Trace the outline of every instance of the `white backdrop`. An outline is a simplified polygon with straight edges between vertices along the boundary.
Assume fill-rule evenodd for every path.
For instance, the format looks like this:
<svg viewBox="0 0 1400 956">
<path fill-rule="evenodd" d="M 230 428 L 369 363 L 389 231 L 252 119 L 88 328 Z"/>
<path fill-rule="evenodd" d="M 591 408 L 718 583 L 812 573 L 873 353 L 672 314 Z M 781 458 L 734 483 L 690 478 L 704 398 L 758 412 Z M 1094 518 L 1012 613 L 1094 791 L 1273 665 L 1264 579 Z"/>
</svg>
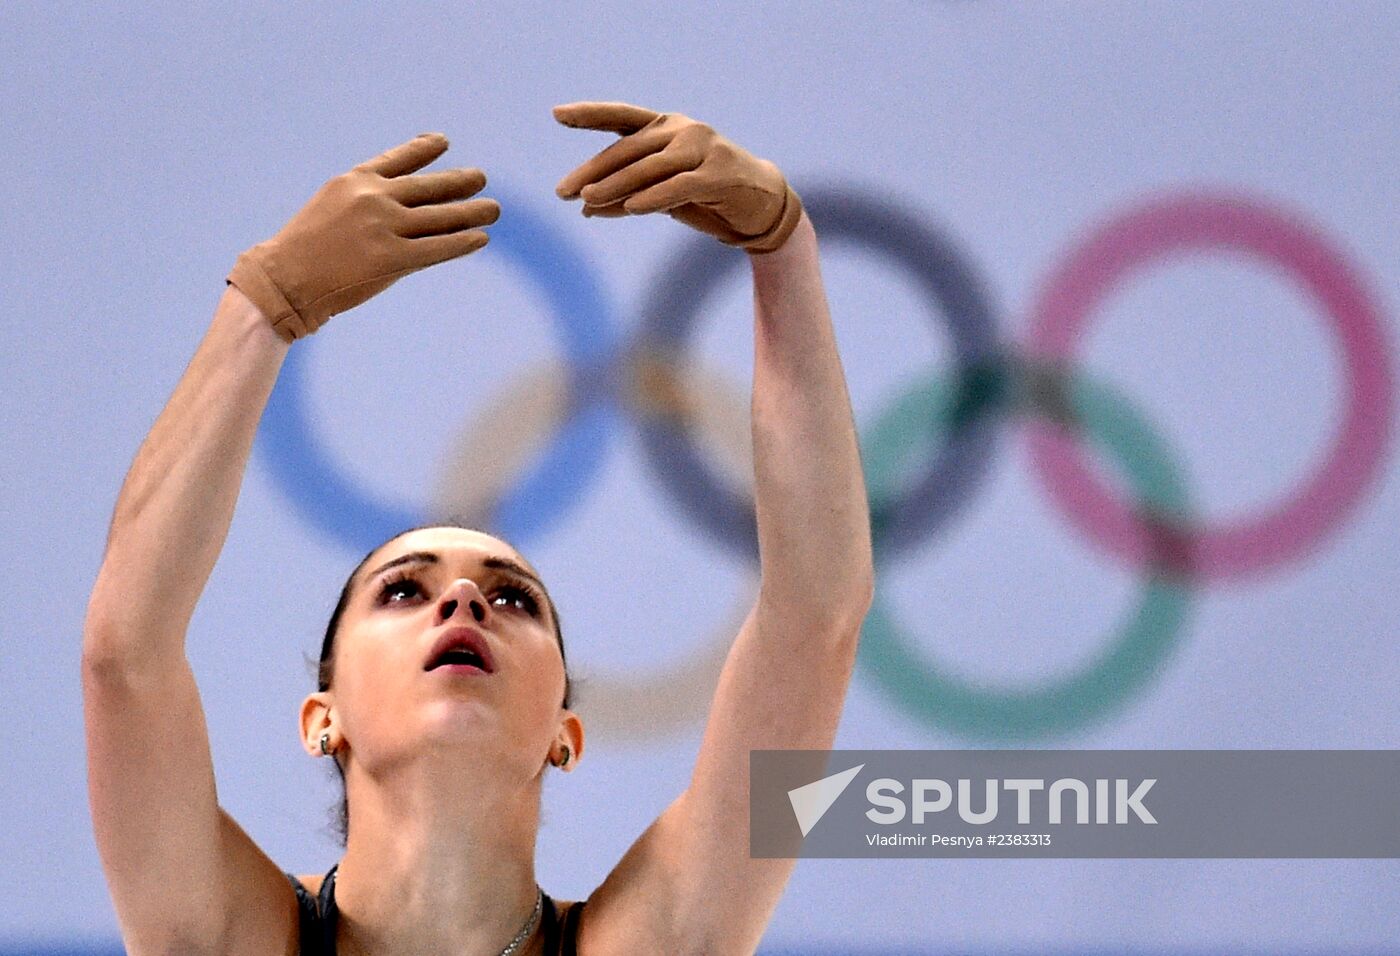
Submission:
<svg viewBox="0 0 1400 956">
<path fill-rule="evenodd" d="M 782 167 L 800 192 L 879 198 L 945 237 L 982 281 L 1002 340 L 1025 341 L 1044 282 L 1099 225 L 1156 197 L 1228 193 L 1284 214 L 1335 253 L 1375 303 L 1384 338 L 1368 359 L 1394 367 L 1399 278 L 1396 77 L 1400 8 L 1394 4 L 925 2 L 752 4 L 399 4 L 377 9 L 320 4 L 0 5 L 3 235 L 9 266 L 0 277 L 4 457 L 0 457 L 0 555 L 9 598 L 0 619 L 0 951 L 115 946 L 116 926 L 90 833 L 77 665 L 82 618 L 120 480 L 203 334 L 237 252 L 273 234 L 327 178 L 426 129 L 446 132 L 453 146 L 434 167 L 481 165 L 504 212 L 579 253 L 533 282 L 497 241 L 480 254 L 414 275 L 297 346 L 309 431 L 349 487 L 416 515 L 460 475 L 447 467 L 454 443 L 474 429 L 480 456 L 534 437 L 482 413 L 565 354 L 546 296 L 565 279 L 596 283 L 607 322 L 624 339 L 691 233 L 666 217 L 586 221 L 551 191 L 562 175 L 610 140 L 556 125 L 549 107 L 578 99 L 619 99 L 692 115 Z M 1255 951 L 1390 947 L 1400 931 L 1396 861 L 808 861 L 800 862 L 764 942 L 764 952 Z M 1376 468 L 1297 556 L 1232 580 L 1199 580 L 1160 671 L 1099 718 L 1024 744 L 1092 748 L 1392 748 L 1400 744 L 1395 635 L 1400 497 L 1386 406 L 1372 402 Z M 595 473 L 568 484 L 571 507 L 521 541 L 559 601 L 583 719 L 599 713 L 579 772 L 550 780 L 539 847 L 541 884 L 556 897 L 583 898 L 687 780 L 700 735 L 698 715 L 670 729 L 604 719 L 612 687 L 671 672 L 685 685 L 692 650 L 729 636 L 751 587 L 752 567 L 683 514 L 645 461 L 634 428 L 620 417 Z M 1323 458 L 1343 417 L 1349 363 L 1320 305 L 1296 279 L 1258 258 L 1203 248 L 1126 275 L 1094 315 L 1077 366 L 1150 422 L 1207 523 L 1249 520 L 1283 500 Z M 221 801 L 285 870 L 323 873 L 338 856 L 325 824 L 336 791 L 297 743 L 296 714 L 337 590 L 361 553 L 306 510 L 326 489 L 283 483 L 263 425 L 226 547 L 188 635 L 211 734 Z M 1142 577 L 1063 517 L 1033 471 L 1021 424 L 1006 423 L 987 469 L 955 516 L 880 567 L 880 595 L 921 655 L 960 679 L 1007 691 L 1090 667 L 1138 596 Z M 944 317 L 908 272 L 874 249 L 831 237 L 822 248 L 834 316 L 861 431 L 954 357 Z M 879 685 L 863 666 L 851 684 L 837 747 L 934 748 L 978 745 Z M 737 272 L 705 298 L 694 354 L 742 407 L 751 363 L 749 288 Z"/>
</svg>

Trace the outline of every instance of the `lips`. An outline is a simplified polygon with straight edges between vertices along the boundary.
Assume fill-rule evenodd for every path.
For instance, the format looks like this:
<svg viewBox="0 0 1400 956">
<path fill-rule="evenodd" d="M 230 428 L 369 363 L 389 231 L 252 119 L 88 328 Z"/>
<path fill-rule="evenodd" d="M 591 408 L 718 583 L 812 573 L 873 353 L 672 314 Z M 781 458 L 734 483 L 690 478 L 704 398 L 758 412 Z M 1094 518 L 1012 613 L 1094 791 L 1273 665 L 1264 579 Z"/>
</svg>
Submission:
<svg viewBox="0 0 1400 956">
<path fill-rule="evenodd" d="M 445 664 L 475 664 L 487 673 L 494 673 L 495 665 L 485 637 L 476 629 L 468 627 L 453 627 L 443 632 L 434 643 L 424 665 L 424 671 L 430 671 Z"/>
</svg>

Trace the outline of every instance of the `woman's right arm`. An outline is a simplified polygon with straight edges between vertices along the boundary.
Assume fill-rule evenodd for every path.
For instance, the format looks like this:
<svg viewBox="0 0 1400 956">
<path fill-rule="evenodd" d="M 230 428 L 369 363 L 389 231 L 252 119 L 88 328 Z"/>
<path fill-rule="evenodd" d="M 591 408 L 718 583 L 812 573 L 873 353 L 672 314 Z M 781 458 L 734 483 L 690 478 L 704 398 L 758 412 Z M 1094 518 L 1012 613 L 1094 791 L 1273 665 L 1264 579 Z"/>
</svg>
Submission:
<svg viewBox="0 0 1400 956">
<path fill-rule="evenodd" d="M 289 883 L 218 805 L 205 718 L 184 646 L 186 628 L 227 535 L 256 428 L 289 346 L 236 286 L 227 287 L 201 344 L 137 455 L 119 495 L 84 625 L 82 667 L 90 803 L 96 840 L 124 940 L 131 953 L 227 952 L 262 939 L 261 952 L 277 954 L 295 915 Z M 243 914 L 267 914 L 261 927 L 244 926 L 229 939 L 234 898 Z"/>
<path fill-rule="evenodd" d="M 258 424 L 290 344 L 414 271 L 473 252 L 488 242 L 482 227 L 497 220 L 500 205 L 489 199 L 464 200 L 486 185 L 481 169 L 462 168 L 409 176 L 449 148 L 441 134 L 423 134 L 331 179 L 275 237 L 240 254 L 206 335 L 139 451 L 118 497 L 84 624 L 82 671 L 90 801 L 96 841 L 129 953 L 289 954 L 296 952 L 296 895 L 279 869 L 219 806 L 204 716 L 184 646 L 187 627 L 228 532 Z"/>
</svg>

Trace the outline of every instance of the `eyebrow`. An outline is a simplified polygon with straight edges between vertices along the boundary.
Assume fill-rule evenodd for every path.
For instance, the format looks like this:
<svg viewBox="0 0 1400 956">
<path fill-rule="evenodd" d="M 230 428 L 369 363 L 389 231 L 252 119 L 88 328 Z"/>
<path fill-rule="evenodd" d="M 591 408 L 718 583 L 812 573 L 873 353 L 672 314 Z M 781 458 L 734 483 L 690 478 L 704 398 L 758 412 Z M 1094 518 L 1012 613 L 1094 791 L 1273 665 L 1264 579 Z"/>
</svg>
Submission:
<svg viewBox="0 0 1400 956">
<path fill-rule="evenodd" d="M 387 570 L 405 564 L 440 564 L 442 559 L 436 552 L 416 551 L 407 553 L 389 561 L 382 565 L 365 579 L 366 584 Z M 484 567 L 510 572 L 535 584 L 542 593 L 548 593 L 543 584 L 537 576 L 519 563 L 511 559 L 497 556 L 489 556 L 482 561 Z"/>
</svg>

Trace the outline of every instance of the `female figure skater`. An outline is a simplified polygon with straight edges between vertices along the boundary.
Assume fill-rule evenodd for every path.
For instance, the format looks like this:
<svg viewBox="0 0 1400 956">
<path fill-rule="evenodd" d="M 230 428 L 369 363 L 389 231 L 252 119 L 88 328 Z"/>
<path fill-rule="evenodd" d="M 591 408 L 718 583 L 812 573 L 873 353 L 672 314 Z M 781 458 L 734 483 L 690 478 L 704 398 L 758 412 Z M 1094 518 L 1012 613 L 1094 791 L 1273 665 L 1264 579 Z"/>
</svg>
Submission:
<svg viewBox="0 0 1400 956">
<path fill-rule="evenodd" d="M 660 211 L 749 252 L 755 302 L 752 420 L 762 586 L 723 666 L 692 779 L 585 901 L 553 901 L 536 884 L 534 865 L 542 777 L 549 766 L 571 772 L 584 753 L 584 723 L 568 707 L 568 681 L 554 607 L 531 564 L 504 540 L 452 525 L 414 528 L 380 545 L 352 572 L 326 634 L 320 687 L 301 706 L 302 742 L 308 753 L 336 760 L 345 781 L 350 823 L 344 856 L 325 878 L 284 874 L 218 805 L 206 728 L 183 637 L 225 539 L 258 422 L 289 346 L 412 271 L 477 251 L 499 213 L 477 168 L 411 175 L 448 149 L 441 134 L 419 136 L 329 181 L 276 237 L 240 255 L 203 340 L 133 464 L 119 496 L 85 621 L 82 664 L 91 805 L 97 842 L 128 953 L 472 956 L 753 953 L 796 861 L 750 858 L 747 843 L 749 750 L 831 747 L 874 585 L 867 507 L 852 416 L 822 285 L 814 228 L 779 170 L 690 118 L 617 103 L 574 103 L 553 110 L 566 126 L 620 133 L 620 138 L 563 178 L 556 193 L 583 202 L 583 215 L 609 217 Z"/>
</svg>

